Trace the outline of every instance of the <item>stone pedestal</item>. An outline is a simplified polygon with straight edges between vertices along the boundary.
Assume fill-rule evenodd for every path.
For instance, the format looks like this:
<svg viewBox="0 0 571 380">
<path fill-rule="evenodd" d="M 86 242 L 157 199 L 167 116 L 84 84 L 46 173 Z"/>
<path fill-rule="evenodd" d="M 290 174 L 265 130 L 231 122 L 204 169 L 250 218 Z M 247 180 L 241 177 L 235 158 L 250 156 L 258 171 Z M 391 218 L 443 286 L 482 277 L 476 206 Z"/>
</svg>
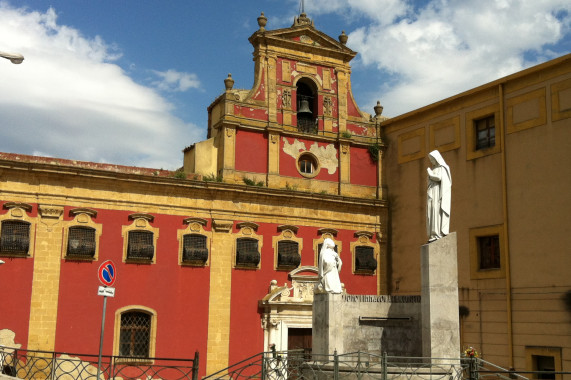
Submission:
<svg viewBox="0 0 571 380">
<path fill-rule="evenodd" d="M 421 246 L 421 271 L 422 291 L 421 295 L 422 323 L 422 351 L 424 357 L 441 358 L 458 358 L 460 354 L 459 321 L 458 286 L 457 253 L 457 240 L 455 232 L 443 238 Z"/>
<path fill-rule="evenodd" d="M 321 293 L 315 293 L 313 304 L 313 320 L 312 343 L 312 353 L 319 355 L 332 355 L 336 349 L 338 353 L 344 353 L 343 340 L 343 309 L 344 303 L 341 294 Z"/>
</svg>

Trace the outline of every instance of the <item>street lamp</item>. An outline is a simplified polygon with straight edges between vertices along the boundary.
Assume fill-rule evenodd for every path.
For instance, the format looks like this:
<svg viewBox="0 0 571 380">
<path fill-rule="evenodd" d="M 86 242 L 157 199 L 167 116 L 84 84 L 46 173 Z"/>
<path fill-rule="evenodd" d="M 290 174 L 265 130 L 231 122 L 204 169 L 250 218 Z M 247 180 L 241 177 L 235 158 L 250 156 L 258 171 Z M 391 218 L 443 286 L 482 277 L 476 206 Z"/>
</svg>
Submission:
<svg viewBox="0 0 571 380">
<path fill-rule="evenodd" d="M 24 56 L 20 54 L 15 53 L 11 53 L 1 52 L 0 50 L 0 57 L 10 60 L 13 64 L 19 64 L 23 62 L 24 58 Z"/>
</svg>

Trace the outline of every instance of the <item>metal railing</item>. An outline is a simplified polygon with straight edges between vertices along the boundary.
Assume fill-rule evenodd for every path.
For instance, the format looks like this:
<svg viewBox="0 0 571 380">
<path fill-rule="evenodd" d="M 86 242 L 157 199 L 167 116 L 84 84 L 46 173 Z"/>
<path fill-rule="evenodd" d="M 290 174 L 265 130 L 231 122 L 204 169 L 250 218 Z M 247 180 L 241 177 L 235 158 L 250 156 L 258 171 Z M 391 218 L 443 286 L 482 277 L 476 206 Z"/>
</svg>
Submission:
<svg viewBox="0 0 571 380">
<path fill-rule="evenodd" d="M 526 380 L 530 378 L 547 378 L 539 376 L 544 375 L 554 376 L 557 380 L 559 375 L 570 374 L 570 372 L 536 371 L 519 372 L 502 368 L 478 358 L 456 358 L 450 359 L 414 357 L 399 357 L 358 352 L 344 354 L 324 355 L 308 354 L 301 351 L 291 351 L 277 352 L 273 351 L 257 354 L 231 366 L 208 376 L 202 379 L 252 379 L 275 380 L 290 379 L 303 380 L 326 379 L 341 380 L 345 379 L 366 380 L 372 379 L 385 380 L 480 380 L 486 378 Z M 531 376 L 526 377 L 522 373 Z"/>
<path fill-rule="evenodd" d="M 98 355 L 72 354 L 60 352 L 36 351 L 0 346 L 0 357 L 1 373 L 10 376 L 22 379 L 71 380 L 84 380 L 97 379 L 97 373 Z M 137 358 L 117 356 L 102 356 L 100 379 L 111 379 L 120 378 L 124 380 L 131 379 L 198 380 L 198 371 L 199 355 L 197 351 L 193 359 L 155 358 Z"/>
</svg>

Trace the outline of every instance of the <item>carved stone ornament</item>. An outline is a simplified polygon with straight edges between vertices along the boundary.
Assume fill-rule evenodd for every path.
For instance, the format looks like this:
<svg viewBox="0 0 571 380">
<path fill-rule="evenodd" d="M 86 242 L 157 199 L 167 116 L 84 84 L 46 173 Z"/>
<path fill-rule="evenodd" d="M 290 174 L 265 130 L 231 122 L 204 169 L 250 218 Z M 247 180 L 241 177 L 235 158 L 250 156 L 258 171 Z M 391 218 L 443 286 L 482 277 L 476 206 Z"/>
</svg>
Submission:
<svg viewBox="0 0 571 380">
<path fill-rule="evenodd" d="M 294 18 L 294 22 L 292 26 L 292 27 L 296 27 L 308 25 L 312 27 L 314 27 L 314 23 L 311 19 L 307 17 L 306 13 L 302 12 L 299 16 Z"/>
<path fill-rule="evenodd" d="M 272 144 L 276 144 L 279 140 L 279 135 L 275 134 L 270 134 L 270 140 Z"/>
<path fill-rule="evenodd" d="M 64 208 L 60 206 L 44 205 L 40 205 L 38 209 L 40 214 L 42 218 L 46 218 L 59 219 L 59 218 L 63 213 Z"/>
<path fill-rule="evenodd" d="M 14 208 L 10 210 L 10 213 L 11 217 L 18 218 L 22 218 L 24 215 L 24 211 L 20 208 Z"/>
<path fill-rule="evenodd" d="M 208 222 L 206 219 L 194 217 L 184 218 L 183 223 L 186 224 L 197 223 L 203 226 L 206 226 Z"/>
<path fill-rule="evenodd" d="M 267 24 L 267 17 L 265 17 L 264 12 L 261 12 L 261 14 L 257 19 L 257 20 L 259 27 L 259 31 L 263 32 L 264 31 L 266 30 L 265 27 Z"/>
<path fill-rule="evenodd" d="M 287 108 L 291 108 L 291 97 L 292 97 L 290 89 L 284 89 L 282 95 L 282 101 L 283 107 Z"/>
<path fill-rule="evenodd" d="M 195 222 L 190 224 L 190 230 L 194 232 L 196 232 L 200 231 L 200 224 Z"/>
<path fill-rule="evenodd" d="M 341 146 L 341 153 L 345 155 L 349 152 L 349 146 L 344 144 L 342 145 Z"/>
<path fill-rule="evenodd" d="M 332 114 L 332 101 L 331 97 L 327 96 L 325 96 L 323 102 L 324 110 L 324 114 L 327 116 L 331 116 Z"/>
<path fill-rule="evenodd" d="M 142 219 L 143 219 L 149 222 L 153 222 L 154 220 L 154 216 L 150 214 L 144 213 L 132 213 L 134 214 L 130 214 L 128 218 L 131 220 Z"/>
<path fill-rule="evenodd" d="M 230 138 L 234 135 L 234 129 L 232 128 L 226 128 L 226 135 L 229 139 Z"/>
<path fill-rule="evenodd" d="M 237 223 L 236 227 L 239 229 L 242 229 L 247 227 L 255 231 L 257 231 L 259 227 L 259 225 L 255 223 L 251 222 L 239 222 L 241 223 Z"/>
<path fill-rule="evenodd" d="M 242 234 L 245 235 L 251 235 L 253 232 L 251 228 L 249 227 L 245 227 L 241 229 Z"/>
<path fill-rule="evenodd" d="M 293 237 L 293 232 L 289 230 L 287 230 L 283 232 L 283 235 L 284 237 L 289 239 Z"/>
<path fill-rule="evenodd" d="M 329 228 L 322 228 L 318 230 L 318 234 L 320 234 L 324 236 L 324 238 L 326 234 L 332 235 L 333 236 L 337 236 L 338 232 L 337 230 Z"/>
<path fill-rule="evenodd" d="M 32 209 L 32 205 L 26 203 L 16 202 L 5 202 L 3 206 L 4 208 L 9 209 L 19 208 L 25 210 L 26 212 L 30 212 Z"/>
<path fill-rule="evenodd" d="M 368 231 L 356 231 L 354 234 L 355 237 L 359 237 L 364 236 L 369 239 L 372 239 L 373 235 L 373 233 Z"/>
<path fill-rule="evenodd" d="M 215 232 L 230 232 L 233 226 L 233 221 L 231 220 L 213 219 L 212 222 L 212 227 L 214 228 Z"/>
<path fill-rule="evenodd" d="M 365 236 L 360 236 L 359 238 L 359 242 L 362 243 L 368 243 L 369 239 Z"/>
<path fill-rule="evenodd" d="M 277 227 L 277 230 L 281 232 L 282 231 L 289 230 L 296 234 L 299 229 L 299 227 L 294 225 L 281 225 Z"/>
<path fill-rule="evenodd" d="M 87 214 L 83 213 L 77 215 L 76 220 L 78 223 L 82 223 L 84 224 L 89 223 L 90 218 Z"/>
<path fill-rule="evenodd" d="M 95 218 L 97 215 L 97 211 L 93 209 L 87 208 L 74 208 L 69 211 L 69 215 L 71 216 L 75 216 L 81 214 L 85 214 L 93 218 Z"/>
<path fill-rule="evenodd" d="M 345 32 L 344 29 L 341 34 L 338 38 L 339 38 L 340 43 L 343 43 L 341 44 L 346 45 L 347 41 L 348 41 L 348 37 Z"/>
<path fill-rule="evenodd" d="M 229 73 L 227 78 L 224 81 L 226 91 L 228 91 L 232 90 L 234 83 L 235 82 L 232 77 L 231 73 Z"/>
</svg>

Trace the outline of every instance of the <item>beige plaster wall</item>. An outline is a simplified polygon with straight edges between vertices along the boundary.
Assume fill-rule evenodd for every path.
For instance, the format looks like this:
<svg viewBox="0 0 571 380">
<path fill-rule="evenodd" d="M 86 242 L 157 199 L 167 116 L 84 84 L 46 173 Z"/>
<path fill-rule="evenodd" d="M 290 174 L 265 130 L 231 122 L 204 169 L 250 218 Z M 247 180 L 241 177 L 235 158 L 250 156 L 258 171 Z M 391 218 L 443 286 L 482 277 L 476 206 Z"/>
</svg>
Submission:
<svg viewBox="0 0 571 380">
<path fill-rule="evenodd" d="M 419 249 L 426 242 L 425 219 L 428 153 L 438 147 L 451 169 L 453 182 L 451 230 L 458 234 L 459 303 L 470 308 L 470 314 L 462 320 L 462 345 L 475 347 L 486 359 L 506 367 L 526 368 L 526 346 L 562 347 L 563 370 L 571 369 L 571 315 L 564 305 L 562 296 L 571 289 L 571 258 L 567 252 L 571 242 L 570 218 L 571 160 L 571 73 L 570 56 L 566 56 L 412 112 L 384 122 L 385 140 L 388 146 L 384 161 L 390 206 L 390 287 L 392 294 L 418 294 L 420 290 Z M 502 244 L 502 265 L 506 271 L 495 278 L 475 278 L 471 268 L 470 229 L 489 227 L 505 233 Z M 487 114 L 496 115 L 496 147 L 482 152 L 472 152 L 472 117 Z M 435 139 L 434 128 L 445 129 L 450 128 Z"/>
</svg>

